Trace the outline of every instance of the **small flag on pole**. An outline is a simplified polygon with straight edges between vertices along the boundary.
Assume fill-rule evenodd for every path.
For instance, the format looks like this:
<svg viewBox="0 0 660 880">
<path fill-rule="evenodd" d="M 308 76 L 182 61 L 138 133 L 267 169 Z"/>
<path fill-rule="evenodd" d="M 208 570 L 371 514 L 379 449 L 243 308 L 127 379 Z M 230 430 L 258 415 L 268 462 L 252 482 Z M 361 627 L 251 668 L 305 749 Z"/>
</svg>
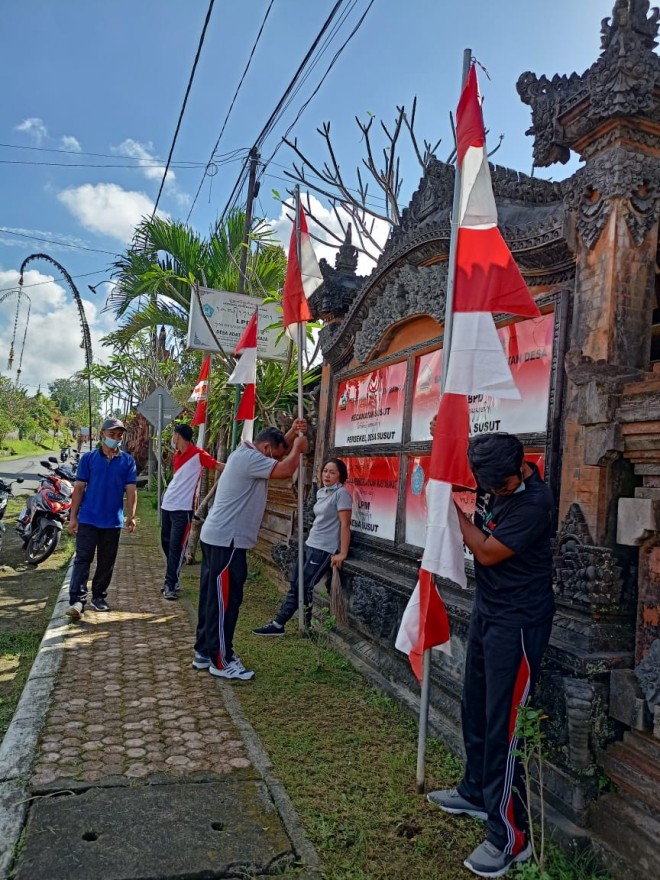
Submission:
<svg viewBox="0 0 660 880">
<path fill-rule="evenodd" d="M 257 309 L 251 318 L 234 351 L 235 356 L 240 356 L 231 375 L 227 380 L 227 384 L 245 385 L 235 418 L 244 422 L 241 440 L 251 442 L 253 438 L 256 397 L 257 330 L 258 312 Z"/>
<path fill-rule="evenodd" d="M 283 323 L 288 336 L 297 344 L 299 337 L 299 326 L 312 318 L 308 300 L 313 293 L 324 281 L 312 245 L 303 208 L 300 204 L 299 212 L 300 234 L 300 259 L 298 255 L 298 243 L 295 223 L 292 233 L 289 250 L 286 275 L 283 292 Z"/>
<path fill-rule="evenodd" d="M 191 426 L 204 425 L 206 420 L 206 415 L 209 387 L 210 364 L 211 358 L 209 354 L 204 360 L 197 381 L 190 398 L 191 401 L 197 401 L 197 406 L 193 418 L 191 422 Z"/>
</svg>

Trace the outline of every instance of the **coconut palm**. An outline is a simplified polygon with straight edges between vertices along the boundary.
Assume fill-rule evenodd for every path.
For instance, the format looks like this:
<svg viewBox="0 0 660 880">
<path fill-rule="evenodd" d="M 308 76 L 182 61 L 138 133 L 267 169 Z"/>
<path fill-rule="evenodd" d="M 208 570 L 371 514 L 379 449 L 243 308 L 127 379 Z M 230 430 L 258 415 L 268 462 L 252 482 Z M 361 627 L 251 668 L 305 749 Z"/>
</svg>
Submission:
<svg viewBox="0 0 660 880">
<path fill-rule="evenodd" d="M 241 210 L 233 210 L 223 223 L 211 229 L 207 240 L 185 223 L 158 217 L 143 220 L 137 228 L 133 246 L 114 263 L 112 275 L 118 281 L 108 300 L 107 307 L 115 312 L 121 323 L 112 341 L 119 345 L 128 342 L 134 334 L 146 329 L 154 331 L 163 324 L 181 339 L 186 334 L 192 286 L 196 284 L 227 291 L 237 291 L 246 215 Z M 252 234 L 247 256 L 245 292 L 259 297 L 260 301 L 266 296 L 276 296 L 282 286 L 286 269 L 286 257 L 281 247 L 273 242 L 269 229 L 264 222 L 258 222 Z"/>
</svg>

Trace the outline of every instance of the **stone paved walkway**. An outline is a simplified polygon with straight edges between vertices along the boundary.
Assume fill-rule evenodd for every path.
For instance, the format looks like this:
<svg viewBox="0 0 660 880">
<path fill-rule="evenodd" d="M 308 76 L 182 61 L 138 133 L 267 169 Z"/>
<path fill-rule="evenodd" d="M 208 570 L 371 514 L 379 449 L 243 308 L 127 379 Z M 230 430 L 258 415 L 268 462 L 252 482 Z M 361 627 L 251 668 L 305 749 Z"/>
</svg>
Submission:
<svg viewBox="0 0 660 880">
<path fill-rule="evenodd" d="M 80 622 L 70 625 L 65 638 L 64 655 L 33 769 L 31 789 L 66 787 L 67 780 L 94 783 L 113 777 L 144 778 L 157 774 L 190 778 L 198 774 L 223 774 L 251 767 L 244 745 L 226 710 L 218 683 L 207 673 L 191 669 L 193 631 L 182 604 L 164 600 L 160 594 L 164 565 L 160 549 L 154 538 L 142 529 L 133 535 L 123 534 L 118 559 L 108 599 L 112 612 L 103 614 L 88 609 Z"/>
</svg>

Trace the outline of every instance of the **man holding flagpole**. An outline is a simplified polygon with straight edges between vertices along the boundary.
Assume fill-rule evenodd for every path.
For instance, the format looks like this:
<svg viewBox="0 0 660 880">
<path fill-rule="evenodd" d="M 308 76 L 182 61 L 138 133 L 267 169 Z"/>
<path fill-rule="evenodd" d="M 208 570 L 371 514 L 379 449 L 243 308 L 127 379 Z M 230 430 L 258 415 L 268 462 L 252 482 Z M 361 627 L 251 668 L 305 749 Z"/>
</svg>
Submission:
<svg viewBox="0 0 660 880">
<path fill-rule="evenodd" d="M 274 428 L 264 428 L 251 443 L 245 439 L 228 459 L 219 484 L 213 506 L 202 528 L 201 535 L 202 558 L 196 639 L 192 666 L 197 669 L 207 669 L 213 676 L 226 679 L 248 681 L 254 678 L 254 671 L 245 668 L 234 651 L 233 640 L 247 574 L 247 550 L 255 547 L 266 505 L 269 479 L 289 479 L 298 468 L 300 456 L 307 451 L 307 425 L 305 419 L 296 419 L 286 435 Z"/>
<path fill-rule="evenodd" d="M 517 751 L 516 722 L 518 708 L 531 698 L 538 680 L 542 658 L 549 641 L 554 611 L 551 540 L 553 535 L 554 499 L 534 465 L 524 461 L 523 446 L 517 437 L 507 434 L 488 434 L 471 439 L 468 453 L 470 466 L 479 486 L 474 523 L 457 508 L 463 540 L 474 556 L 476 591 L 469 629 L 462 705 L 462 728 L 467 761 L 463 779 L 456 789 L 431 792 L 427 800 L 449 813 L 470 815 L 487 820 L 488 838 L 465 860 L 465 866 L 478 876 L 499 877 L 506 873 L 512 864 L 530 858 L 523 772 Z"/>
</svg>

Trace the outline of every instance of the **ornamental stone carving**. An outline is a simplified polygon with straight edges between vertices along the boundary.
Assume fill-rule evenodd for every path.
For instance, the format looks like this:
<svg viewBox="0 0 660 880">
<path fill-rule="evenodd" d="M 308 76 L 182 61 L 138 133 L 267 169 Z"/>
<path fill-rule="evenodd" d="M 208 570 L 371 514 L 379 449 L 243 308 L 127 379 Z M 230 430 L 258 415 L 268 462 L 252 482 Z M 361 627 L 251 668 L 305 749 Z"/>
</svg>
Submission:
<svg viewBox="0 0 660 880">
<path fill-rule="evenodd" d="M 420 268 L 407 264 L 395 271 L 370 306 L 355 337 L 354 352 L 360 362 L 365 362 L 371 357 L 378 346 L 386 341 L 386 334 L 398 323 L 415 315 L 430 315 L 441 325 L 444 321 L 446 292 L 447 268 L 445 263 L 428 267 Z"/>
<path fill-rule="evenodd" d="M 572 503 L 556 538 L 554 560 L 556 597 L 560 604 L 602 612 L 619 611 L 623 593 L 623 581 L 620 568 L 610 548 L 594 546 L 582 510 L 578 504 Z"/>
<path fill-rule="evenodd" d="M 593 760 L 590 745 L 590 734 L 592 727 L 592 716 L 595 692 L 595 687 L 593 683 L 575 678 L 565 678 L 564 683 L 564 691 L 567 716 L 568 750 L 568 761 L 571 767 L 578 770 L 585 770 L 591 765 Z"/>
<path fill-rule="evenodd" d="M 587 166 L 576 173 L 565 185 L 565 199 L 567 207 L 576 216 L 576 227 L 582 239 L 589 249 L 593 249 L 604 229 L 616 204 L 621 203 L 624 218 L 634 243 L 639 247 L 657 222 L 660 214 L 660 160 L 624 147 L 615 147 L 594 158 Z"/>
<path fill-rule="evenodd" d="M 516 84 L 522 101 L 530 106 L 532 111 L 532 126 L 526 133 L 534 137 L 534 163 L 542 167 L 568 160 L 571 148 L 581 152 L 590 132 L 595 132 L 606 119 L 640 117 L 659 121 L 660 108 L 655 97 L 656 84 L 660 82 L 660 60 L 653 51 L 656 44 L 660 14 L 655 7 L 649 15 L 649 0 L 616 0 L 612 17 L 604 20 L 601 29 L 601 56 L 582 76 L 574 73 L 569 76 L 539 77 L 530 72 L 523 73 Z"/>
<path fill-rule="evenodd" d="M 644 659 L 637 666 L 634 671 L 643 693 L 650 712 L 653 716 L 655 709 L 660 703 L 660 639 L 656 639 L 652 644 Z"/>
</svg>

